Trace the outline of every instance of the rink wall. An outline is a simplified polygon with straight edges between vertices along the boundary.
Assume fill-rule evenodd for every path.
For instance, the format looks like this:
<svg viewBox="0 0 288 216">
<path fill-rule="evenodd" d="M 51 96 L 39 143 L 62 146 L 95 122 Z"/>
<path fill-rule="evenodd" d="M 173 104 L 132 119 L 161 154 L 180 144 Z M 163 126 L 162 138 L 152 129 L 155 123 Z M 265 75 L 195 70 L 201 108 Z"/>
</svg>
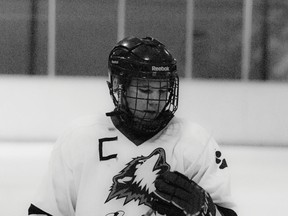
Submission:
<svg viewBox="0 0 288 216">
<path fill-rule="evenodd" d="M 219 142 L 227 144 L 267 145 L 288 146 L 288 83 L 260 82 L 221 81 L 181 80 L 179 109 L 177 115 L 185 117 L 197 122 L 210 131 Z M 54 141 L 72 121 L 84 115 L 90 115 L 99 112 L 106 112 L 112 110 L 112 103 L 106 85 L 105 78 L 76 78 L 58 77 L 54 78 L 40 77 L 26 77 L 0 76 L 0 141 Z"/>
</svg>

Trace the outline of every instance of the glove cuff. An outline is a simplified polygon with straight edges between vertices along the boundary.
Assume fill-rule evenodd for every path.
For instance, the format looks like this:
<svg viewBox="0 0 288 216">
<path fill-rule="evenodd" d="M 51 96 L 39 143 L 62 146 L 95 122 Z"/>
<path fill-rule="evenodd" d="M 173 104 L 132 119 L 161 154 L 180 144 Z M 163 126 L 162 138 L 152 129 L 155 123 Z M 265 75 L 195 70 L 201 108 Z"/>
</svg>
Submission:
<svg viewBox="0 0 288 216">
<path fill-rule="evenodd" d="M 203 209 L 202 207 L 203 211 L 201 212 L 201 216 L 215 216 L 216 214 L 216 207 L 209 193 L 205 191 L 205 199 Z"/>
</svg>

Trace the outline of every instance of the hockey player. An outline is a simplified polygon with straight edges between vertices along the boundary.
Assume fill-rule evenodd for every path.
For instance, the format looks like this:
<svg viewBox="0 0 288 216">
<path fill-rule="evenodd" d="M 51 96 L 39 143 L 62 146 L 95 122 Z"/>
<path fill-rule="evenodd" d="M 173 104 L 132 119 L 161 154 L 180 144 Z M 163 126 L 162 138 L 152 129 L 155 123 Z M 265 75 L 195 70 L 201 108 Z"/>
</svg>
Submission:
<svg viewBox="0 0 288 216">
<path fill-rule="evenodd" d="M 110 53 L 108 62 L 109 74 L 108 86 L 115 106 L 115 110 L 106 114 L 81 120 L 78 125 L 74 127 L 58 139 L 52 152 L 48 173 L 39 192 L 29 208 L 29 215 L 76 216 L 139 216 L 143 215 L 192 216 L 200 215 L 205 216 L 237 216 L 235 206 L 230 193 L 230 182 L 227 164 L 215 140 L 200 126 L 174 116 L 178 106 L 179 79 L 177 74 L 176 61 L 164 45 L 155 39 L 148 37 L 144 38 L 128 37 L 117 43 Z"/>
</svg>

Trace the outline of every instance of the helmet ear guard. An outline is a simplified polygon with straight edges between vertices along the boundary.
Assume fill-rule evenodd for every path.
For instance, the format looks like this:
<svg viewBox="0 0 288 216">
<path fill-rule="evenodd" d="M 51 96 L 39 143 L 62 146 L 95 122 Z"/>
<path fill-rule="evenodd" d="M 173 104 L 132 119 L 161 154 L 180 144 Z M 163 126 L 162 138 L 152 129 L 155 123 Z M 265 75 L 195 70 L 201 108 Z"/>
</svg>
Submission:
<svg viewBox="0 0 288 216">
<path fill-rule="evenodd" d="M 162 43 L 157 40 L 150 37 L 142 38 L 129 37 L 119 41 L 109 54 L 108 65 L 109 81 L 107 81 L 109 91 L 116 109 L 108 115 L 117 115 L 124 119 L 122 123 L 133 130 L 136 130 L 144 133 L 155 132 L 166 126 L 173 117 L 178 107 L 179 84 L 179 80 L 177 72 L 176 61 Z M 133 79 L 137 81 L 137 83 L 144 81 L 158 81 L 160 86 L 164 83 L 166 83 L 167 89 L 167 96 L 165 100 L 165 105 L 163 109 L 158 110 L 159 114 L 157 118 L 148 120 L 143 117 L 143 119 L 138 119 L 135 123 L 135 111 L 140 112 L 140 110 L 132 110 L 127 107 L 127 98 L 126 91 Z M 145 100 L 137 97 L 134 98 L 136 103 Z M 158 103 L 163 103 L 163 99 L 159 99 Z M 138 88 L 138 83 L 136 87 Z"/>
<path fill-rule="evenodd" d="M 111 75 L 110 71 L 109 73 L 109 81 L 107 81 L 107 83 L 109 90 L 110 95 L 115 106 L 116 110 L 120 110 L 121 105 L 122 107 L 123 96 L 125 93 L 126 89 L 129 84 L 130 80 L 129 79 L 125 79 L 122 77 L 118 75 Z"/>
</svg>

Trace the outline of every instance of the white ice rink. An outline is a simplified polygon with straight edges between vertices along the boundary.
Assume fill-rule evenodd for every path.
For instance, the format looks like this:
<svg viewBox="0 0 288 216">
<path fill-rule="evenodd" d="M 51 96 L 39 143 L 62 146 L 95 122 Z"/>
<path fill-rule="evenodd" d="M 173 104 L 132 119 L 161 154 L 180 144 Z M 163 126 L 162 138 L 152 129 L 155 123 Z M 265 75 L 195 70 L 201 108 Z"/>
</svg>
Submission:
<svg viewBox="0 0 288 216">
<path fill-rule="evenodd" d="M 232 185 L 232 189 L 235 199 L 239 206 L 239 216 L 282 216 L 287 214 L 286 202 L 287 204 L 288 185 L 287 187 L 288 177 L 287 167 L 288 161 L 288 148 L 276 147 L 256 147 L 222 146 L 223 151 L 226 156 L 231 171 Z M 0 185 L 0 216 L 21 216 L 26 215 L 30 200 L 34 193 L 47 167 L 50 153 L 52 148 L 52 143 L 20 143 L 2 142 L 0 145 L 0 170 L 1 174 Z"/>
</svg>

